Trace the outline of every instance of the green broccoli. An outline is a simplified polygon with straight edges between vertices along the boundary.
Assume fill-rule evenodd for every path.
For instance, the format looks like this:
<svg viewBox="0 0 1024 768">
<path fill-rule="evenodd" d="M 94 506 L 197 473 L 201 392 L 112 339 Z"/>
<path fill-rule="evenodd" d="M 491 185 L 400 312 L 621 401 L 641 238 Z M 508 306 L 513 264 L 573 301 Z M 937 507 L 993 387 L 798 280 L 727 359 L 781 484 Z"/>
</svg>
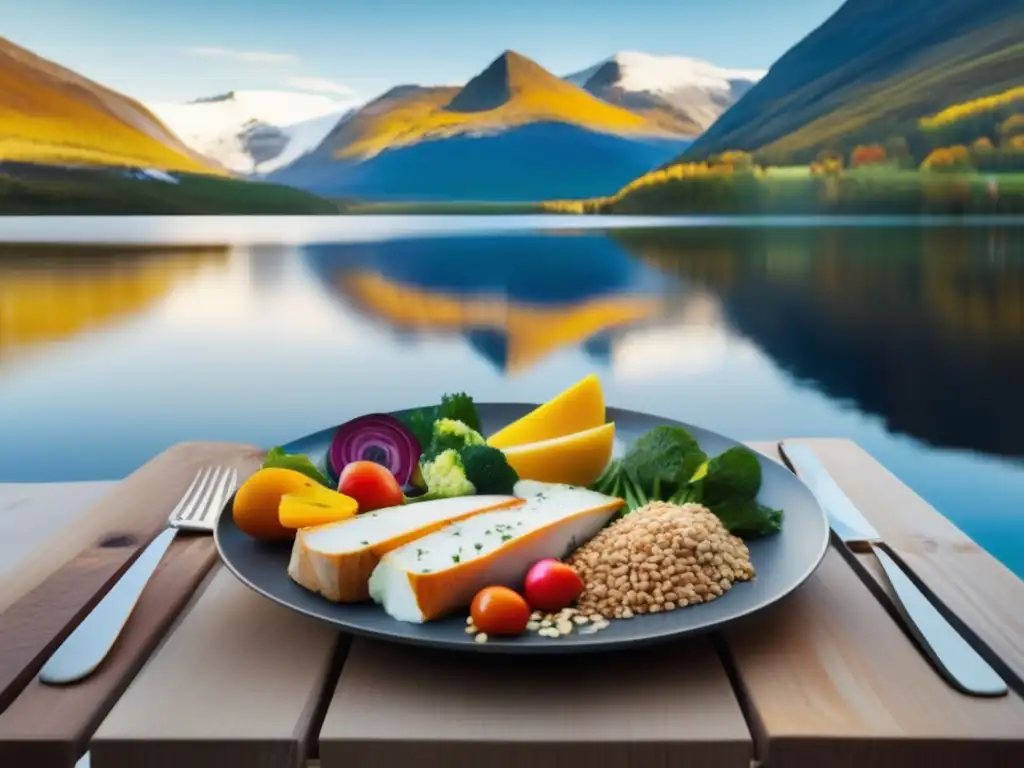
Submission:
<svg viewBox="0 0 1024 768">
<path fill-rule="evenodd" d="M 483 444 L 474 444 L 466 446 L 459 454 L 467 477 L 475 487 L 477 493 L 509 495 L 513 493 L 513 489 L 519 478 L 517 472 L 508 463 L 505 454 L 499 449 Z"/>
<path fill-rule="evenodd" d="M 445 451 L 451 449 L 459 451 L 468 446 L 487 444 L 484 438 L 479 432 L 458 420 L 446 418 L 441 418 L 434 422 L 431 443 L 423 452 L 424 459 L 428 461 Z"/>
<path fill-rule="evenodd" d="M 508 463 L 504 454 L 501 450 L 482 444 L 466 445 L 461 451 L 454 448 L 448 448 L 439 452 L 431 459 L 420 460 L 419 468 L 426 491 L 423 495 L 405 498 L 407 503 L 471 495 L 476 493 L 510 495 L 519 479 L 518 474 Z"/>
<path fill-rule="evenodd" d="M 412 503 L 431 500 L 472 495 L 476 492 L 475 485 L 469 480 L 458 451 L 450 448 L 439 453 L 431 460 L 421 460 L 419 465 L 423 480 L 427 489 L 424 494 L 406 498 L 406 503 Z"/>
<path fill-rule="evenodd" d="M 399 417 L 417 438 L 422 448 L 426 449 L 431 441 L 434 423 L 439 419 L 452 419 L 460 421 L 479 433 L 481 428 L 479 415 L 473 400 L 467 393 L 445 393 L 440 404 L 434 406 L 419 408 L 405 412 Z"/>
</svg>

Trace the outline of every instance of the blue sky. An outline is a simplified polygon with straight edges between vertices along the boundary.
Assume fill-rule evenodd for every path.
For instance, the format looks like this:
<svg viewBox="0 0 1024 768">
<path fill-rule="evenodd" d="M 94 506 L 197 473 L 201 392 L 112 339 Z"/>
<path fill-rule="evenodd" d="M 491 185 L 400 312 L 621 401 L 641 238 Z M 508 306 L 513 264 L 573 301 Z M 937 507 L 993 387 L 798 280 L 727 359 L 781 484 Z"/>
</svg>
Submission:
<svg viewBox="0 0 1024 768">
<path fill-rule="evenodd" d="M 0 33 L 14 42 L 126 94 L 145 100 L 182 101 L 235 89 L 302 88 L 369 99 L 397 83 L 460 84 L 485 67 L 501 50 L 514 49 L 560 75 L 584 68 L 620 50 L 695 56 L 729 67 L 765 68 L 839 7 L 839 0 L 462 0 L 33 0 L 0 3 Z"/>
</svg>

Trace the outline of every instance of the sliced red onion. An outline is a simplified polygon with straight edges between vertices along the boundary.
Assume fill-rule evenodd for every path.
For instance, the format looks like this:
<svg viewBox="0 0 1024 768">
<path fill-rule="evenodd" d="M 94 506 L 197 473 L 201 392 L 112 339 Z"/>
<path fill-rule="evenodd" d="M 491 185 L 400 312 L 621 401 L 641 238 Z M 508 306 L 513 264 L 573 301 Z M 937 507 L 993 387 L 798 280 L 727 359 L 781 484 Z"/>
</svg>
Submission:
<svg viewBox="0 0 1024 768">
<path fill-rule="evenodd" d="M 422 453 L 422 448 L 413 433 L 400 421 L 391 415 L 379 413 L 361 416 L 340 426 L 335 434 L 328 452 L 328 461 L 335 476 L 339 477 L 345 466 L 355 461 L 372 461 L 388 468 L 402 487 L 408 485 Z"/>
</svg>

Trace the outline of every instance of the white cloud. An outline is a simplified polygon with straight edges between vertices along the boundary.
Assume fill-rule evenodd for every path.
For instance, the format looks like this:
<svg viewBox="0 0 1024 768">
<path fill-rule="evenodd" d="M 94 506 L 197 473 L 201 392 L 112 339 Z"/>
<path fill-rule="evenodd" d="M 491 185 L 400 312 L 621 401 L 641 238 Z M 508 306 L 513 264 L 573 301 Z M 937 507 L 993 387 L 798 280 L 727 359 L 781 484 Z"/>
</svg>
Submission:
<svg viewBox="0 0 1024 768">
<path fill-rule="evenodd" d="M 217 47 L 192 46 L 184 49 L 188 55 L 196 57 L 229 59 L 249 64 L 270 65 L 290 65 L 299 62 L 299 57 L 293 54 L 262 51 L 241 51 Z"/>
<path fill-rule="evenodd" d="M 300 90 L 319 92 L 351 97 L 355 96 L 356 92 L 347 85 L 326 78 L 314 77 L 304 77 L 303 76 L 287 78 L 287 84 L 291 87 Z"/>
</svg>

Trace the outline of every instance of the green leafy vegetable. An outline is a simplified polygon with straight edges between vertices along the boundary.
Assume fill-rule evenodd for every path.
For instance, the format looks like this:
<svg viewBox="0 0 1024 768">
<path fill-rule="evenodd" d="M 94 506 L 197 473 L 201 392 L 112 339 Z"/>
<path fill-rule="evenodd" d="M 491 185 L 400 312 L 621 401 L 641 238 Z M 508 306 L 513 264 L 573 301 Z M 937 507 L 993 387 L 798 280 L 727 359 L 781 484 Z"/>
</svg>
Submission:
<svg viewBox="0 0 1024 768">
<path fill-rule="evenodd" d="M 262 466 L 264 468 L 283 468 L 299 472 L 324 486 L 333 488 L 333 485 L 328 478 L 324 476 L 307 456 L 300 454 L 288 454 L 280 447 L 274 447 L 268 451 Z"/>
<path fill-rule="evenodd" d="M 688 482 L 698 468 L 707 458 L 691 434 L 681 427 L 663 425 L 651 429 L 635 441 L 623 460 L 623 467 L 647 498 L 665 500 Z"/>
<path fill-rule="evenodd" d="M 688 432 L 678 427 L 658 426 L 639 437 L 622 460 L 613 460 L 591 487 L 595 491 L 624 499 L 626 504 L 618 516 L 626 515 L 652 501 L 665 501 L 676 504 L 701 503 L 716 515 L 730 532 L 738 535 L 761 536 L 780 531 L 784 513 L 756 502 L 762 479 L 761 465 L 755 453 L 743 447 L 734 447 L 709 460 Z"/>
<path fill-rule="evenodd" d="M 436 407 L 427 407 L 413 410 L 399 416 L 399 420 L 403 422 L 416 437 L 421 446 L 425 448 L 430 442 L 432 436 L 433 424 L 435 420 L 437 409 Z"/>
<path fill-rule="evenodd" d="M 765 536 L 781 530 L 783 515 L 783 511 L 770 508 L 753 500 L 731 500 L 707 507 L 722 521 L 725 527 L 733 534 L 741 536 Z"/>
<path fill-rule="evenodd" d="M 756 499 L 762 480 L 761 464 L 751 450 L 739 446 L 729 449 L 709 461 L 706 475 L 700 482 L 702 503 L 709 506 L 725 502 L 738 500 L 743 501 Z"/>
</svg>

